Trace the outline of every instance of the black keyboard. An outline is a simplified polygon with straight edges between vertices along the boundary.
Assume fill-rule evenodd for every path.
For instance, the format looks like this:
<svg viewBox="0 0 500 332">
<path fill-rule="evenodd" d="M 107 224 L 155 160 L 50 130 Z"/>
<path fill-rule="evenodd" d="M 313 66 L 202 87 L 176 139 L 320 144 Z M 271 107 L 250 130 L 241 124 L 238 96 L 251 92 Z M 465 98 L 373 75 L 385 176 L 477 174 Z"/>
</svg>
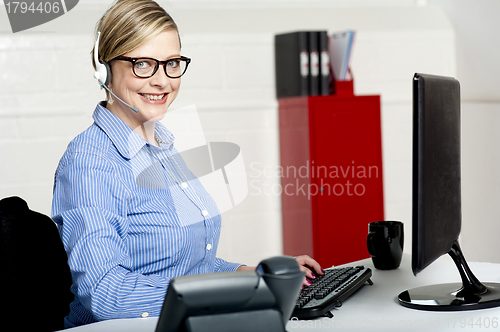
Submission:
<svg viewBox="0 0 500 332">
<path fill-rule="evenodd" d="M 333 317 L 330 311 L 335 307 L 341 306 L 343 301 L 355 292 L 367 282 L 371 285 L 373 284 L 370 278 L 373 275 L 371 269 L 360 266 L 355 267 L 344 267 L 325 269 L 325 275 L 319 275 L 314 279 L 310 279 L 312 285 L 303 288 L 300 293 L 296 305 L 292 314 L 292 318 L 305 319 L 310 319 L 322 316 Z"/>
</svg>

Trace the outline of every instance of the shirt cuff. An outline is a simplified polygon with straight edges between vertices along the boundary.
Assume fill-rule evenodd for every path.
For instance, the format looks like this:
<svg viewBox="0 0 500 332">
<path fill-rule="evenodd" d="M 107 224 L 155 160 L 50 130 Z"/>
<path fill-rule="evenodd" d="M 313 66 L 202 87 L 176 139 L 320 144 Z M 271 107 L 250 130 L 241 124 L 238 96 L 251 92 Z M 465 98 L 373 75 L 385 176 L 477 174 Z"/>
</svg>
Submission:
<svg viewBox="0 0 500 332">
<path fill-rule="evenodd" d="M 232 272 L 236 271 L 238 267 L 243 265 L 245 264 L 227 262 L 227 261 L 217 258 L 216 257 L 215 268 L 215 272 Z"/>
</svg>

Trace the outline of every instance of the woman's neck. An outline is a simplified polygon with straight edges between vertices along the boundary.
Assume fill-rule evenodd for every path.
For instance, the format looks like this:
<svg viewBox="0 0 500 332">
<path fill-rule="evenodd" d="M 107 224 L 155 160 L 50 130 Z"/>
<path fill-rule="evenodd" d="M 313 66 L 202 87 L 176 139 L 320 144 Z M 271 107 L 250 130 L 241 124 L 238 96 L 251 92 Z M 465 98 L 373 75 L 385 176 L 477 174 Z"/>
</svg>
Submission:
<svg viewBox="0 0 500 332">
<path fill-rule="evenodd" d="M 156 140 L 155 135 L 155 129 L 156 121 L 151 120 L 143 122 L 139 121 L 139 120 L 135 114 L 131 114 L 132 111 L 129 109 L 124 110 L 122 107 L 116 107 L 116 101 L 113 105 L 107 104 L 106 108 L 127 124 L 129 127 L 141 137 L 153 145 L 160 146 Z"/>
</svg>

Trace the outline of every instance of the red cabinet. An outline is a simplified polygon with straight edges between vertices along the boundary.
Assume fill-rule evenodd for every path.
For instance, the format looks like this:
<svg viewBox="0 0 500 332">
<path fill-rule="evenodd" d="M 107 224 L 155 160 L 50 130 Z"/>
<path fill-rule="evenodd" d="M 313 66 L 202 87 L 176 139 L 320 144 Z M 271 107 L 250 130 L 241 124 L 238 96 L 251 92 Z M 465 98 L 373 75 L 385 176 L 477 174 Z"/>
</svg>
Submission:
<svg viewBox="0 0 500 332">
<path fill-rule="evenodd" d="M 279 111 L 283 230 L 284 254 L 294 256 L 301 254 L 307 254 L 314 258 L 325 268 L 370 257 L 366 248 L 366 238 L 368 231 L 368 223 L 384 219 L 380 108 L 380 96 L 330 95 L 326 96 L 292 97 L 279 99 Z"/>
</svg>

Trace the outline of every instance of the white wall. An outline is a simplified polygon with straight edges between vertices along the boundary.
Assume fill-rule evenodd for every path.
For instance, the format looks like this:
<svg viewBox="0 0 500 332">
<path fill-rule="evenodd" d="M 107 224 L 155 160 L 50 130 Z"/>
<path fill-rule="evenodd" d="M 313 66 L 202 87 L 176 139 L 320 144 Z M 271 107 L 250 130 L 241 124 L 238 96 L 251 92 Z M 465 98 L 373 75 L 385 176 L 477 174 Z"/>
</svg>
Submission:
<svg viewBox="0 0 500 332">
<path fill-rule="evenodd" d="M 500 233 L 500 224 L 498 215 L 498 202 L 500 202 L 500 152 L 498 148 L 500 137 L 498 133 L 500 108 L 500 67 L 498 63 L 500 56 L 500 46 L 497 35 L 500 30 L 500 22 L 497 17 L 500 12 L 500 2 L 496 0 L 433 0 L 428 2 L 442 7 L 450 19 L 455 31 L 456 39 L 457 78 L 461 82 L 462 104 L 462 190 L 463 218 L 461 239 L 460 240 L 467 260 L 500 262 L 500 243 L 497 238 Z"/>
<path fill-rule="evenodd" d="M 264 190 L 280 183 L 278 177 L 265 175 L 259 171 L 274 169 L 279 165 L 277 106 L 274 89 L 273 37 L 275 33 L 304 29 L 326 29 L 332 32 L 352 27 L 358 31 L 352 62 L 356 94 L 382 94 L 382 111 L 386 218 L 406 221 L 406 251 L 410 250 L 411 218 L 411 79 L 415 71 L 457 76 L 469 65 L 462 50 L 463 36 L 457 34 L 464 29 L 462 15 L 467 15 L 473 2 L 481 12 L 488 12 L 493 4 L 486 0 L 451 1 L 375 0 L 314 0 L 200 1 L 159 1 L 176 20 L 181 32 L 184 54 L 193 58 L 193 62 L 183 80 L 181 92 L 173 108 L 194 104 L 198 109 L 208 140 L 234 142 L 241 147 L 251 185 L 245 202 L 223 215 L 223 229 L 219 256 L 232 260 L 255 264 L 263 258 L 281 253 L 281 217 L 279 196 Z M 15 195 L 23 196 L 33 209 L 49 214 L 54 169 L 68 142 L 92 123 L 91 114 L 97 102 L 105 97 L 92 76 L 89 53 L 92 47 L 94 24 L 112 1 L 86 0 L 62 17 L 34 29 L 14 34 L 10 31 L 4 7 L 0 6 L 0 63 L 2 67 L 0 87 L 0 197 Z M 464 94 L 476 103 L 464 107 L 464 115 L 473 119 L 464 130 L 464 159 L 470 149 L 475 154 L 464 161 L 464 172 L 481 175 L 481 182 L 464 175 L 464 218 L 482 216 L 480 223 L 493 235 L 495 231 L 493 209 L 474 195 L 466 196 L 465 192 L 482 192 L 483 185 L 489 187 L 490 201 L 496 197 L 491 179 L 495 179 L 494 156 L 487 150 L 475 149 L 476 142 L 488 142 L 496 139 L 493 121 L 497 103 L 475 108 L 482 100 L 495 101 L 498 97 L 484 97 L 471 89 L 483 81 L 477 79 L 472 85 L 464 72 L 463 82 Z M 500 255 L 485 256 L 485 252 L 494 251 L 496 243 L 493 239 L 486 241 L 488 248 L 473 245 L 483 234 L 464 220 L 463 244 L 468 259 L 500 261 Z M 481 159 L 488 156 L 489 167 L 482 167 Z M 489 69 L 481 71 L 483 78 L 490 77 Z M 474 113 L 479 110 L 483 116 L 475 118 Z M 490 130 L 483 130 L 482 125 L 488 125 Z"/>
</svg>

